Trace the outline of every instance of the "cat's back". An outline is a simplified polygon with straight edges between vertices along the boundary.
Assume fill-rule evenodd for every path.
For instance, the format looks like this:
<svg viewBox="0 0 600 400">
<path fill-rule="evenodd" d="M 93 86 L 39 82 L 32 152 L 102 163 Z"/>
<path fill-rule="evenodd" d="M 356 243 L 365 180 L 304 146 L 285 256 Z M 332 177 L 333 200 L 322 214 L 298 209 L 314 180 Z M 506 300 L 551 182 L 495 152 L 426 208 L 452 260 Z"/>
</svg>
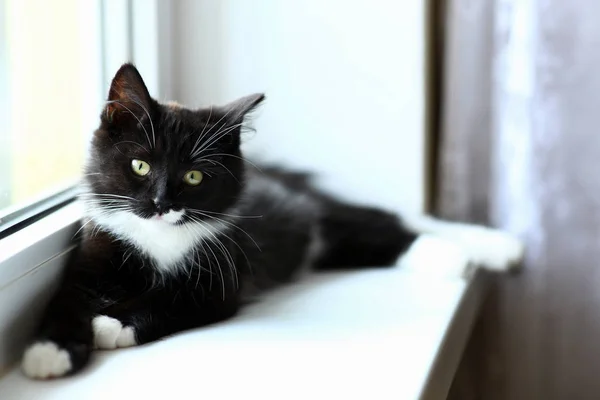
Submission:
<svg viewBox="0 0 600 400">
<path fill-rule="evenodd" d="M 320 202 L 310 186 L 310 175 L 303 173 L 290 172 L 274 167 L 253 165 L 247 169 L 245 187 L 238 206 L 240 211 L 249 212 L 260 212 L 261 217 L 291 220 L 301 219 L 306 220 L 313 220 L 319 215 Z"/>
<path fill-rule="evenodd" d="M 311 193 L 308 181 L 300 174 L 280 172 L 273 168 L 251 167 L 247 172 L 244 192 L 233 213 L 238 216 L 234 219 L 236 235 L 245 253 L 251 268 L 259 281 L 259 286 L 268 286 L 272 283 L 289 280 L 307 262 L 307 254 L 316 239 L 321 209 L 319 199 Z"/>
</svg>

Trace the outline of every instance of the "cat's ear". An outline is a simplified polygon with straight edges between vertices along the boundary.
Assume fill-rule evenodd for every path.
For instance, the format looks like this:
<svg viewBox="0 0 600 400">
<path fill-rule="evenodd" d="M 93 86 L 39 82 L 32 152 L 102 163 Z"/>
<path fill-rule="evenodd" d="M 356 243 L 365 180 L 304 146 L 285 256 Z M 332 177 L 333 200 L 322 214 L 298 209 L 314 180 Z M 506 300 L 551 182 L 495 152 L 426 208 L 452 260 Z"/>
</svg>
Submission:
<svg viewBox="0 0 600 400">
<path fill-rule="evenodd" d="M 140 123 L 147 118 L 150 118 L 150 112 L 152 108 L 152 99 L 142 78 L 136 67 L 132 64 L 127 63 L 122 65 L 113 78 L 109 91 L 107 105 L 102 116 L 103 119 L 109 123 L 121 123 L 125 122 Z"/>
<path fill-rule="evenodd" d="M 238 99 L 224 106 L 223 107 L 223 111 L 226 116 L 228 121 L 233 124 L 241 123 L 246 115 L 255 110 L 265 98 L 265 95 L 262 93 L 256 93 Z"/>
</svg>

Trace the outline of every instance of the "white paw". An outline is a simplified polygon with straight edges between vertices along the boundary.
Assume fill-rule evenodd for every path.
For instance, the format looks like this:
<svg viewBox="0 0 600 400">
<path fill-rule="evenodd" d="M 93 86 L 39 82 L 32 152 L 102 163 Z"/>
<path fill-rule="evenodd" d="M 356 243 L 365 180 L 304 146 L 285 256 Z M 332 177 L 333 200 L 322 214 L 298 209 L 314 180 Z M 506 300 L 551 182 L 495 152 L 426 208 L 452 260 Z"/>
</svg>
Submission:
<svg viewBox="0 0 600 400">
<path fill-rule="evenodd" d="M 468 255 L 462 247 L 447 239 L 431 235 L 420 235 L 402 257 L 399 261 L 400 267 L 405 270 L 428 274 L 433 276 L 448 277 L 462 277 L 469 276 L 472 270 Z"/>
<path fill-rule="evenodd" d="M 65 349 L 61 349 L 55 342 L 48 341 L 37 342 L 29 346 L 25 351 L 22 362 L 22 370 L 26 376 L 36 379 L 45 379 L 62 376 L 68 373 L 72 369 L 72 365 L 69 353 Z"/>
<path fill-rule="evenodd" d="M 518 267 L 523 259 L 525 250 L 523 243 L 513 236 L 505 232 L 483 227 L 471 227 L 461 232 L 459 232 L 451 239 L 465 249 L 472 263 L 491 270 L 502 271 L 506 271 Z"/>
<path fill-rule="evenodd" d="M 103 315 L 98 315 L 92 321 L 92 325 L 94 336 L 94 346 L 98 349 L 113 349 L 133 346 L 137 344 L 135 337 L 135 330 L 131 327 L 124 327 L 120 321 L 114 318 Z"/>
</svg>

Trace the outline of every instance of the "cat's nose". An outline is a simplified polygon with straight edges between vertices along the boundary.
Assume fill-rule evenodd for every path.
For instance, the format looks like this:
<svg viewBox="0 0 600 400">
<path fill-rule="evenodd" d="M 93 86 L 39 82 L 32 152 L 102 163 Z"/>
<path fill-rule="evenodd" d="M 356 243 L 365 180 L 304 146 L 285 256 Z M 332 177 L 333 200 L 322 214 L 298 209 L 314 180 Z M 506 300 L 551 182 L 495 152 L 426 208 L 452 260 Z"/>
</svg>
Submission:
<svg viewBox="0 0 600 400">
<path fill-rule="evenodd" d="M 155 198 L 154 200 L 153 198 L 153 203 L 157 212 L 160 214 L 164 214 L 168 212 L 172 207 L 172 203 L 165 199 Z"/>
</svg>

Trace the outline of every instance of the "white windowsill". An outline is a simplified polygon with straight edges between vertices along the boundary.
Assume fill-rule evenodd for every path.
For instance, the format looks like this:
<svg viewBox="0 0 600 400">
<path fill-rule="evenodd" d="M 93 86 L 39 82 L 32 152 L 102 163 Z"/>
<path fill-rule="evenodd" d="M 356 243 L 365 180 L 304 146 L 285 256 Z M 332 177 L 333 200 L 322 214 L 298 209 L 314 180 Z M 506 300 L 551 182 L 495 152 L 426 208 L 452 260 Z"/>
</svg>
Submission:
<svg viewBox="0 0 600 400">
<path fill-rule="evenodd" d="M 47 262 L 61 253 L 67 250 L 79 223 L 82 217 L 82 207 L 80 203 L 75 202 L 66 206 L 5 238 L 0 241 L 0 290 L 17 280 L 41 267 Z"/>
<path fill-rule="evenodd" d="M 96 354 L 90 368 L 76 377 L 48 382 L 34 382 L 23 377 L 18 369 L 11 370 L 0 382 L 0 398 L 4 400 L 32 398 L 40 400 L 82 398 L 90 399 L 123 398 L 177 398 L 192 395 L 214 398 L 258 397 L 262 399 L 299 398 L 371 398 L 432 399 L 445 398 L 487 286 L 487 274 L 479 273 L 470 282 L 459 279 L 438 279 L 394 268 L 312 275 L 305 280 L 265 296 L 264 300 L 248 307 L 236 318 L 221 324 L 180 334 L 166 340 L 137 348 Z M 55 284 L 65 258 L 64 254 L 81 214 L 80 205 L 72 204 L 0 242 L 0 321 L 17 321 L 11 325 L 0 327 L 0 366 L 15 357 L 26 341 L 37 315 Z"/>
</svg>

